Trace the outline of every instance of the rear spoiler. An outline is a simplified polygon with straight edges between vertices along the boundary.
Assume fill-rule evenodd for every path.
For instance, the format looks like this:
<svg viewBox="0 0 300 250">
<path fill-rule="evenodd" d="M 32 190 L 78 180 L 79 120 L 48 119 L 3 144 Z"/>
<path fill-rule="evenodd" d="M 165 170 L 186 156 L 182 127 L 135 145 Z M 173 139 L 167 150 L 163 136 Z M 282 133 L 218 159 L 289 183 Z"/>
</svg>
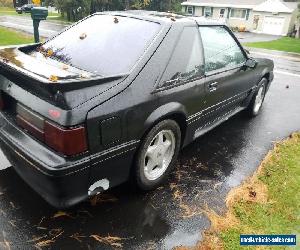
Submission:
<svg viewBox="0 0 300 250">
<path fill-rule="evenodd" d="M 85 78 L 78 77 L 76 78 L 64 78 L 60 79 L 58 78 L 53 81 L 42 76 L 29 71 L 22 67 L 21 62 L 16 60 L 13 56 L 4 58 L 0 52 L 0 74 L 17 85 L 24 89 L 34 93 L 40 97 L 49 101 L 63 108 L 67 108 L 62 93 L 70 91 L 89 87 L 113 81 L 128 77 L 126 74 L 109 76 L 108 77 L 96 76 Z M 5 49 L 13 51 L 19 48 L 10 48 L 6 47 L 2 49 L 2 53 Z M 24 50 L 29 50 L 36 46 L 36 44 L 24 48 Z"/>
</svg>

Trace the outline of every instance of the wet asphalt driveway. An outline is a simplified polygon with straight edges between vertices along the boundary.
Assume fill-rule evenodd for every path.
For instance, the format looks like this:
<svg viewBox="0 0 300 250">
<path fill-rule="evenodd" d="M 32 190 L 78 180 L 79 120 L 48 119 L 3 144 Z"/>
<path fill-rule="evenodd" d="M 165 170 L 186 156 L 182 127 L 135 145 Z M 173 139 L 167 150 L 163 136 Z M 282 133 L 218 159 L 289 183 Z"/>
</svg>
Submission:
<svg viewBox="0 0 300 250">
<path fill-rule="evenodd" d="M 175 246 L 182 245 L 190 246 L 196 244 L 201 238 L 201 232 L 209 226 L 209 222 L 203 213 L 203 208 L 208 207 L 220 212 L 224 211 L 224 198 L 229 190 L 253 173 L 275 141 L 279 140 L 300 129 L 300 58 L 276 55 L 274 59 L 276 64 L 275 79 L 266 98 L 262 113 L 256 119 L 249 119 L 240 113 L 185 148 L 181 153 L 178 161 L 176 170 L 170 178 L 169 183 L 155 191 L 145 194 L 139 194 L 135 192 L 126 184 L 105 193 L 92 200 L 81 204 L 65 212 L 59 212 L 51 207 L 44 201 L 20 179 L 11 167 L 0 171 L 0 248 L 23 249 L 31 249 L 35 246 L 52 249 L 108 249 L 122 247 L 126 249 L 170 249 Z M 257 56 L 270 56 L 258 52 Z"/>
</svg>

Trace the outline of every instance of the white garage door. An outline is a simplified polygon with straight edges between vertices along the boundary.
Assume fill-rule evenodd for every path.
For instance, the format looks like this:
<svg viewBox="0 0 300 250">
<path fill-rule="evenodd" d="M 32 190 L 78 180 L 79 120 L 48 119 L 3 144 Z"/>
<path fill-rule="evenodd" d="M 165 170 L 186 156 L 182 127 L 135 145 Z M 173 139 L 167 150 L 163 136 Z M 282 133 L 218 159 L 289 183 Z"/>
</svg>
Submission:
<svg viewBox="0 0 300 250">
<path fill-rule="evenodd" d="M 281 35 L 283 34 L 284 20 L 285 20 L 284 17 L 268 17 L 267 15 L 264 19 L 263 26 L 263 33 L 268 34 L 277 35 Z"/>
</svg>

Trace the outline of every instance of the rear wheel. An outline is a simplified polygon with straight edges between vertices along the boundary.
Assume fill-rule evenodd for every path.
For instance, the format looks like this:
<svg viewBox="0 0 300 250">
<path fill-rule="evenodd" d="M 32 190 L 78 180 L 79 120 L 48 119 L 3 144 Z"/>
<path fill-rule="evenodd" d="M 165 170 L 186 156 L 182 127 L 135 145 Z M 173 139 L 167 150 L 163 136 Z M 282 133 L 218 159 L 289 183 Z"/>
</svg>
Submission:
<svg viewBox="0 0 300 250">
<path fill-rule="evenodd" d="M 267 83 L 267 79 L 263 78 L 260 82 L 257 90 L 253 96 L 249 105 L 247 109 L 247 114 L 248 112 L 249 116 L 253 117 L 257 116 L 260 112 L 263 104 L 266 92 Z"/>
<path fill-rule="evenodd" d="M 138 152 L 135 164 L 135 177 L 136 183 L 139 188 L 143 190 L 151 190 L 162 184 L 174 166 L 175 162 L 177 158 L 180 147 L 181 139 L 181 133 L 180 129 L 178 125 L 175 121 L 171 120 L 164 120 L 153 127 L 147 135 L 143 140 L 140 148 Z"/>
</svg>

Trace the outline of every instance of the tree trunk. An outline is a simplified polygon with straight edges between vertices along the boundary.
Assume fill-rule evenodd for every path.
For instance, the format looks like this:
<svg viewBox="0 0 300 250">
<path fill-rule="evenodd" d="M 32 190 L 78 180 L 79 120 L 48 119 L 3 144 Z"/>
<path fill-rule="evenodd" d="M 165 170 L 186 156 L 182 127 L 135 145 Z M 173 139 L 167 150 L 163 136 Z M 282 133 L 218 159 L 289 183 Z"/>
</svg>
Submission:
<svg viewBox="0 0 300 250">
<path fill-rule="evenodd" d="M 129 10 L 130 8 L 130 4 L 129 0 L 125 0 L 125 10 Z"/>
</svg>

